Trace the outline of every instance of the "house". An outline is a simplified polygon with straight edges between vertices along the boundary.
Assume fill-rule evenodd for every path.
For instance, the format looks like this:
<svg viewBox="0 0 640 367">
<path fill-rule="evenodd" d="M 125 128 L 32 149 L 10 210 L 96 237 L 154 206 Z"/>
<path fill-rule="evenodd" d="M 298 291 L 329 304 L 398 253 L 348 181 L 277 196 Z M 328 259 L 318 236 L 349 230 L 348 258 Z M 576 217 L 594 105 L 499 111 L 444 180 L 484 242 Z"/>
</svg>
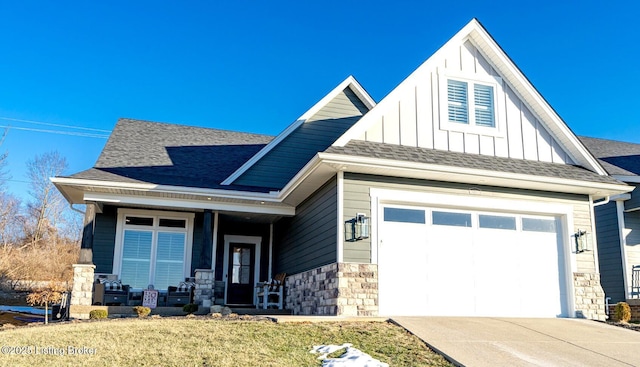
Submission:
<svg viewBox="0 0 640 367">
<path fill-rule="evenodd" d="M 195 300 L 200 304 L 252 305 L 254 284 L 285 272 L 285 307 L 297 314 L 334 315 L 427 315 L 604 318 L 604 294 L 600 285 L 596 252 L 575 245 L 594 230 L 593 203 L 633 189 L 607 173 L 475 18 L 377 104 L 352 76 L 346 79 L 275 138 L 260 135 L 120 119 L 93 169 L 52 180 L 71 204 L 87 203 L 80 262 L 74 266 L 74 287 L 71 312 L 83 316 L 91 306 L 91 283 L 97 274 L 110 274 L 138 290 L 152 284 L 159 291 L 188 277 L 196 278 Z"/>
<path fill-rule="evenodd" d="M 629 193 L 611 196 L 604 202 L 595 208 L 596 228 L 598 248 L 598 258 L 601 275 L 601 283 L 606 295 L 612 303 L 626 301 L 635 306 L 640 306 L 640 189 L 640 144 L 593 138 L 581 137 L 582 141 L 611 176 L 632 186 L 634 190 Z"/>
</svg>

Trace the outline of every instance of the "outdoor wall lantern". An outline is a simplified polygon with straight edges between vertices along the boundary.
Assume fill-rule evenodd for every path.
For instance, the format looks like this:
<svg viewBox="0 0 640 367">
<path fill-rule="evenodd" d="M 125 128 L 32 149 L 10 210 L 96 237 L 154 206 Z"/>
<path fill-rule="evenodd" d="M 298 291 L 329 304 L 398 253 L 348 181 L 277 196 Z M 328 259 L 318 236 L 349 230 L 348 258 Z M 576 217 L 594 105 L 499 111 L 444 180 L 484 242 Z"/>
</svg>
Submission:
<svg viewBox="0 0 640 367">
<path fill-rule="evenodd" d="M 370 231 L 370 218 L 365 216 L 365 214 L 359 213 L 355 217 L 349 220 L 345 221 L 345 241 L 351 242 L 364 239 L 369 237 Z"/>
<path fill-rule="evenodd" d="M 591 234 L 587 233 L 587 232 L 582 230 L 578 230 L 574 235 L 576 247 L 576 253 L 581 253 L 587 251 L 591 251 L 592 247 Z"/>
</svg>

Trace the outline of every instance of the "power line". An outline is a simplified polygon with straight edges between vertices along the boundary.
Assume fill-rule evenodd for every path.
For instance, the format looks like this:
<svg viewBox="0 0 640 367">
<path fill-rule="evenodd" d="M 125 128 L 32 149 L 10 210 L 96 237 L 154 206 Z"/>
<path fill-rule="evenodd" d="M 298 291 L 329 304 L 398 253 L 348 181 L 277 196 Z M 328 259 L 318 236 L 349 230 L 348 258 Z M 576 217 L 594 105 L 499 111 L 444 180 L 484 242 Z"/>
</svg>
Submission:
<svg viewBox="0 0 640 367">
<path fill-rule="evenodd" d="M 33 124 L 50 126 L 67 128 L 74 129 L 92 131 L 108 133 L 112 132 L 109 130 L 98 129 L 69 125 L 57 124 L 45 122 L 30 120 L 19 119 L 0 116 L 0 120 L 4 120 L 11 121 L 28 123 Z"/>
<path fill-rule="evenodd" d="M 32 182 L 26 181 L 17 180 L 11 179 L 4 179 L 3 181 L 13 182 L 20 183 L 30 183 Z"/>
<path fill-rule="evenodd" d="M 19 127 L 7 125 L 0 125 L 0 128 L 4 128 L 11 129 L 29 131 L 47 133 L 84 137 L 107 139 L 110 135 L 100 134 L 88 133 L 68 131 L 54 130 L 39 129 L 33 128 Z"/>
</svg>

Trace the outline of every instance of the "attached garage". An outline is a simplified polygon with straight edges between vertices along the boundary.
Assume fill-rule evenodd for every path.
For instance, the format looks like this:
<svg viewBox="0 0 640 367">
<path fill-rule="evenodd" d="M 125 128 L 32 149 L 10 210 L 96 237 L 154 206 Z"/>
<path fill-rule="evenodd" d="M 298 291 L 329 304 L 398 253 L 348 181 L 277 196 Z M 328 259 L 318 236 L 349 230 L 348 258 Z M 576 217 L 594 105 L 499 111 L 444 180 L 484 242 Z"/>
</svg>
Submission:
<svg viewBox="0 0 640 367">
<path fill-rule="evenodd" d="M 569 270 L 563 236 L 566 215 L 499 210 L 500 205 L 484 205 L 476 207 L 427 206 L 380 203 L 378 207 L 378 233 L 379 311 L 381 315 L 479 316 L 524 317 L 569 317 L 568 276 Z"/>
</svg>

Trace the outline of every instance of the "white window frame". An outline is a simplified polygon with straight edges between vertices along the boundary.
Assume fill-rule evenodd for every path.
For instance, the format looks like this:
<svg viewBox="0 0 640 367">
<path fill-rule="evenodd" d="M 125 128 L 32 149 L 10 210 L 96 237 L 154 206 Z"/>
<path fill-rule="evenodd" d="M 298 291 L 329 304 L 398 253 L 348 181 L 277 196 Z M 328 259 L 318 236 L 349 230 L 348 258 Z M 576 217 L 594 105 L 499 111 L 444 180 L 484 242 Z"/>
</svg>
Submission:
<svg viewBox="0 0 640 367">
<path fill-rule="evenodd" d="M 440 129 L 442 130 L 493 136 L 506 136 L 506 118 L 504 110 L 504 91 L 502 85 L 502 78 L 495 76 L 485 76 L 458 74 L 439 73 L 440 113 Z M 448 81 L 451 80 L 467 83 L 467 105 L 468 123 L 449 121 L 448 110 L 449 103 L 448 98 Z M 494 126 L 484 126 L 476 124 L 474 96 L 474 84 L 489 86 L 493 88 L 493 108 Z"/>
<path fill-rule="evenodd" d="M 184 252 L 183 277 L 189 277 L 191 273 L 191 267 L 193 240 L 194 213 L 170 212 L 122 208 L 118 208 L 117 214 L 116 235 L 114 252 L 113 269 L 112 273 L 117 275 L 120 280 L 123 255 L 123 247 L 125 230 L 152 231 L 152 247 L 150 263 L 150 273 L 149 284 L 153 284 L 152 282 L 155 276 L 155 269 L 157 249 L 157 232 L 163 232 L 186 233 L 186 242 Z M 128 225 L 124 222 L 127 216 L 131 216 L 153 218 L 153 226 L 133 225 Z M 159 219 L 172 219 L 185 220 L 186 224 L 185 228 L 159 227 Z"/>
</svg>

